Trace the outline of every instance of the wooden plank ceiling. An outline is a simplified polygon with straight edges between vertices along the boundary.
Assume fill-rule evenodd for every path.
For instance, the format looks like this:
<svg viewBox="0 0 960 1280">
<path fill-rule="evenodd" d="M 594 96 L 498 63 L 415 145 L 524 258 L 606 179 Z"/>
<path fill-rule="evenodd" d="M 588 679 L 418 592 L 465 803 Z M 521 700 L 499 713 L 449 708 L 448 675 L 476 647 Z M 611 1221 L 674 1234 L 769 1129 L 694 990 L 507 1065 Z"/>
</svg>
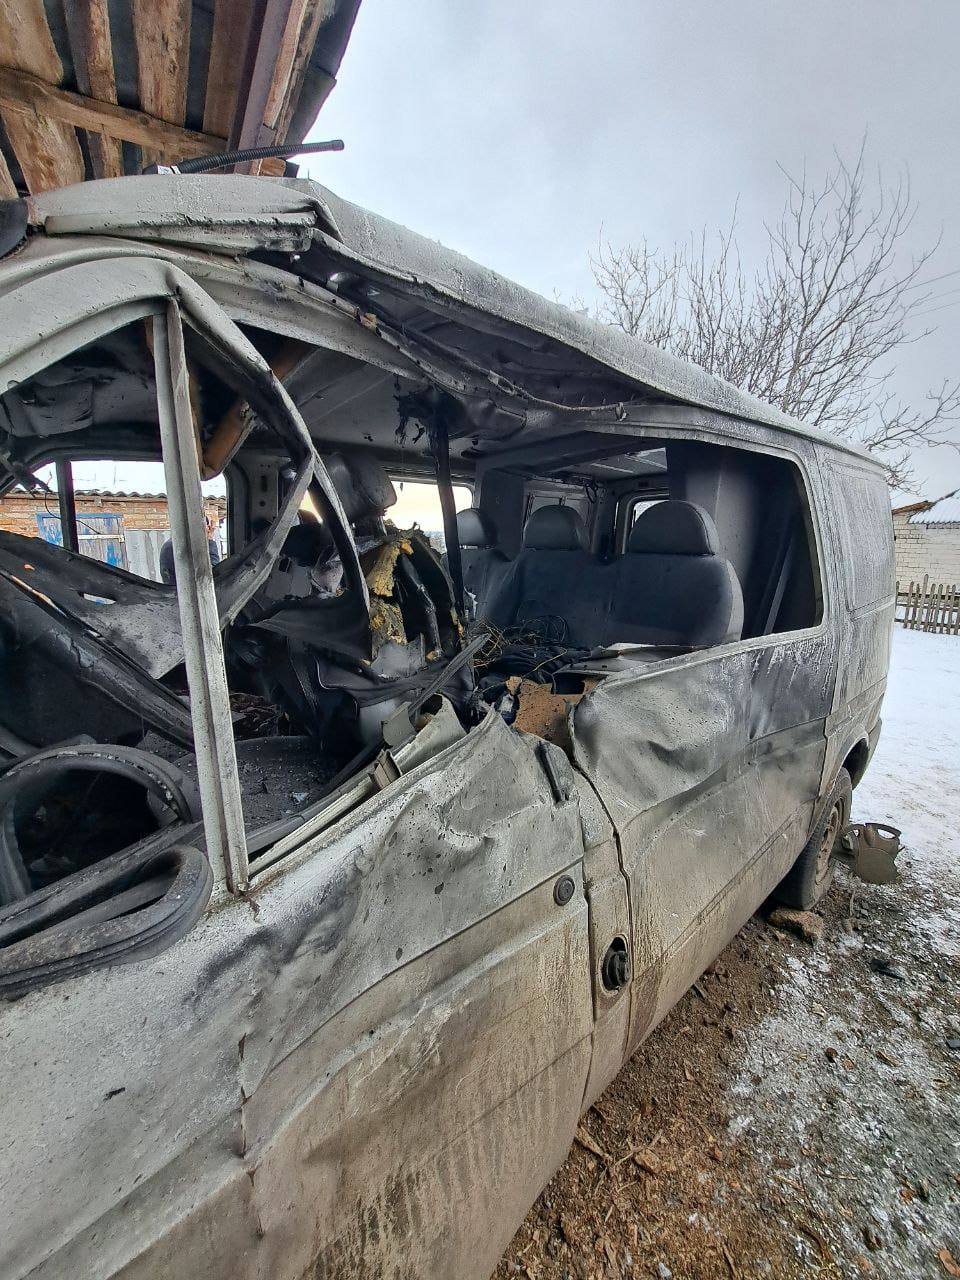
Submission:
<svg viewBox="0 0 960 1280">
<path fill-rule="evenodd" d="M 136 173 L 155 161 L 168 164 L 202 155 L 303 139 L 335 81 L 360 0 L 0 0 L 0 199 L 31 194 L 88 179 Z M 242 167 L 252 172 L 283 173 L 283 161 L 266 161 Z"/>
</svg>

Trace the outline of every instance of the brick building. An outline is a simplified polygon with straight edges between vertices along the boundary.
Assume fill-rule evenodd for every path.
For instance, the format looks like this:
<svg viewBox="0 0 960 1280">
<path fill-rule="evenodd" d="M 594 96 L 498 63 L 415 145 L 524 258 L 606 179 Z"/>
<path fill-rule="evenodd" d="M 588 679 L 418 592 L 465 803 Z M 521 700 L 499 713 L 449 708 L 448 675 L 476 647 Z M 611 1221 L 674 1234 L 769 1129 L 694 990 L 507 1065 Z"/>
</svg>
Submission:
<svg viewBox="0 0 960 1280">
<path fill-rule="evenodd" d="M 922 583 L 925 577 L 932 583 L 942 583 L 949 586 L 960 584 L 960 490 L 938 500 L 921 502 L 898 508 L 893 511 L 897 577 L 903 590 L 912 582 Z"/>
<path fill-rule="evenodd" d="M 159 548 L 169 536 L 167 500 L 165 494 L 125 493 L 99 490 L 77 490 L 75 497 L 81 553 L 159 581 Z M 0 530 L 62 543 L 56 494 L 32 493 L 18 487 L 0 498 Z M 222 497 L 204 497 L 205 510 L 223 524 L 227 501 Z"/>
</svg>

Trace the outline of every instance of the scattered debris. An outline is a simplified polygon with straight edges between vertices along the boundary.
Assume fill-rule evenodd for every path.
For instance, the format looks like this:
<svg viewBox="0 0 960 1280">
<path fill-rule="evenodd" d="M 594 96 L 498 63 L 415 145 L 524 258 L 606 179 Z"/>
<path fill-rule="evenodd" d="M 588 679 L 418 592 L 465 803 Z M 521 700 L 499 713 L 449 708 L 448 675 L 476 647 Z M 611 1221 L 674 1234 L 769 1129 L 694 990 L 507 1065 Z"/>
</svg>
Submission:
<svg viewBox="0 0 960 1280">
<path fill-rule="evenodd" d="M 768 918 L 768 924 L 775 928 L 781 929 L 792 933 L 815 946 L 820 940 L 824 931 L 824 922 L 823 917 L 813 912 L 796 910 L 784 907 L 777 907 Z"/>
<path fill-rule="evenodd" d="M 898 981 L 906 981 L 906 975 L 904 971 L 885 957 L 880 955 L 872 955 L 869 960 L 869 967 L 876 973 L 889 977 Z"/>
<path fill-rule="evenodd" d="M 559 745 L 569 753 L 572 749 L 568 720 L 570 710 L 597 685 L 598 680 L 585 680 L 583 689 L 577 693 L 567 694 L 554 694 L 549 686 L 532 679 L 510 676 L 506 682 L 506 689 L 517 698 L 517 710 L 513 726 L 520 731 L 533 734 Z"/>
<path fill-rule="evenodd" d="M 650 1150 L 638 1151 L 633 1153 L 633 1160 L 636 1166 L 645 1172 L 654 1176 L 659 1176 L 663 1169 L 662 1163 Z"/>
<path fill-rule="evenodd" d="M 883 1241 L 876 1228 L 868 1223 L 863 1229 L 863 1235 L 866 1246 L 873 1252 L 880 1251 L 883 1247 Z"/>
<path fill-rule="evenodd" d="M 854 823 L 847 827 L 843 834 L 842 841 L 844 849 L 852 855 L 852 873 L 867 883 L 878 884 L 895 883 L 899 876 L 894 864 L 900 849 L 901 831 L 896 827 L 879 823 Z"/>
<path fill-rule="evenodd" d="M 576 1140 L 580 1145 L 600 1158 L 606 1163 L 610 1163 L 611 1159 L 610 1155 L 601 1147 L 597 1144 L 582 1124 L 577 1129 L 576 1136 Z"/>
</svg>

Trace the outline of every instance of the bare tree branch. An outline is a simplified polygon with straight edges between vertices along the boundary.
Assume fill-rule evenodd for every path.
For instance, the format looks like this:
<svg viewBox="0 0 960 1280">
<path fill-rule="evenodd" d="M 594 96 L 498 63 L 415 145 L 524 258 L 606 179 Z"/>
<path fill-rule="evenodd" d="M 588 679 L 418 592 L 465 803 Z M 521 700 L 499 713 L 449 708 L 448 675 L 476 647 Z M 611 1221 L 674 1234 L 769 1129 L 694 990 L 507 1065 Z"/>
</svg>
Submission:
<svg viewBox="0 0 960 1280">
<path fill-rule="evenodd" d="M 951 297 L 938 287 L 956 273 L 932 275 L 929 268 L 940 241 L 920 253 L 908 256 L 904 247 L 917 210 L 906 177 L 891 187 L 867 181 L 864 144 L 852 166 L 839 157 L 820 185 L 813 185 L 805 170 L 797 177 L 782 169 L 787 189 L 779 220 L 766 227 L 767 251 L 761 267 L 751 274 L 744 270 L 737 247 L 736 214 L 711 249 L 705 234 L 665 253 L 643 241 L 616 247 L 602 240 L 590 262 L 601 298 L 598 317 L 643 340 L 692 361 L 804 421 L 861 444 L 884 464 L 892 484 L 902 486 L 910 477 L 909 457 L 919 446 L 957 444 L 949 438 L 950 424 L 960 418 L 960 380 L 930 391 L 922 406 L 904 406 L 888 390 L 899 350 L 933 332 L 923 321 Z"/>
</svg>

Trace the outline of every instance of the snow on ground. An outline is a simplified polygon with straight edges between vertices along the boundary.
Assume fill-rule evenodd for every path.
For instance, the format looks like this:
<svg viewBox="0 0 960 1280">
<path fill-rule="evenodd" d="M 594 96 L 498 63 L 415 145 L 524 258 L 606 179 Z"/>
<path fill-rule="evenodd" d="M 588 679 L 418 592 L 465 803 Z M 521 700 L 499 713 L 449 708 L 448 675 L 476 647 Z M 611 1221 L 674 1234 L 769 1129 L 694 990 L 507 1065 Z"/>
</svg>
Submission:
<svg viewBox="0 0 960 1280">
<path fill-rule="evenodd" d="M 874 759 L 855 795 L 854 820 L 889 820 L 903 830 L 903 841 L 911 851 L 918 874 L 926 876 L 938 870 L 960 876 L 960 638 L 907 630 L 897 625 L 894 635 L 889 681 L 882 712 L 883 727 Z"/>
<path fill-rule="evenodd" d="M 779 982 L 776 1005 L 755 1030 L 729 1093 L 741 1129 L 748 1132 L 771 1174 L 801 1187 L 828 1240 L 851 1267 L 840 1274 L 909 1277 L 960 1274 L 949 1270 L 960 1256 L 960 1088 L 956 1039 L 960 1034 L 958 961 L 960 942 L 960 640 L 896 628 L 881 736 L 875 757 L 854 798 L 854 820 L 888 822 L 902 830 L 899 884 L 884 887 L 863 885 L 841 869 L 823 907 L 828 923 L 827 938 L 818 951 L 789 954 Z M 897 976 L 875 972 L 878 959 L 893 965 Z"/>
<path fill-rule="evenodd" d="M 928 916 L 920 925 L 922 932 L 951 955 L 960 955 L 960 641 L 958 637 L 910 631 L 898 626 L 895 630 L 888 688 L 883 707 L 883 728 L 874 758 L 854 797 L 853 820 L 889 821 L 901 830 L 904 851 L 898 859 L 904 874 L 927 893 Z"/>
</svg>

